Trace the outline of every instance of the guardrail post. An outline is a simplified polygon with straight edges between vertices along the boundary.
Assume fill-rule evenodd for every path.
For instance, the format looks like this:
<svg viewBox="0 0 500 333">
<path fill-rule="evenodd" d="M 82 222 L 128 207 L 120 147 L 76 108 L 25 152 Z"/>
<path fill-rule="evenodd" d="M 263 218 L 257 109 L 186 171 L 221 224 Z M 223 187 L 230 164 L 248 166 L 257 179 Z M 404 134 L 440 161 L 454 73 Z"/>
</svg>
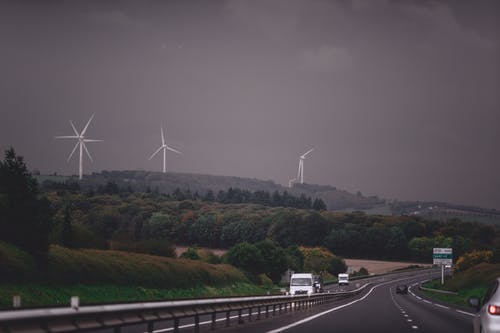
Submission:
<svg viewBox="0 0 500 333">
<path fill-rule="evenodd" d="M 265 317 L 268 318 L 269 316 L 269 305 L 266 305 L 266 312 Z"/>
<path fill-rule="evenodd" d="M 252 321 L 252 307 L 249 307 L 248 312 L 248 321 Z"/>
<path fill-rule="evenodd" d="M 177 318 L 174 318 L 174 324 L 173 331 L 174 333 L 178 333 L 179 331 L 179 318 L 175 317 Z"/>
<path fill-rule="evenodd" d="M 225 326 L 228 327 L 230 326 L 230 311 L 226 311 L 226 322 Z"/>
<path fill-rule="evenodd" d="M 257 320 L 260 320 L 261 318 L 261 307 L 259 304 L 258 309 L 257 316 Z"/>
<path fill-rule="evenodd" d="M 200 322 L 199 317 L 199 316 L 200 315 L 196 314 L 194 320 L 195 318 L 195 333 L 199 333 L 200 329 L 199 320 Z"/>
<path fill-rule="evenodd" d="M 15 308 L 16 309 L 21 307 L 21 297 L 20 295 L 17 295 L 13 296 L 13 308 Z"/>
<path fill-rule="evenodd" d="M 153 333 L 154 329 L 154 322 L 151 321 L 147 323 L 147 332 L 149 333 Z"/>
<path fill-rule="evenodd" d="M 216 312 L 213 312 L 211 315 L 211 330 L 215 330 L 216 328 Z"/>
<path fill-rule="evenodd" d="M 239 309 L 238 312 L 238 324 L 243 324 L 244 322 L 242 318 L 242 309 Z"/>
<path fill-rule="evenodd" d="M 282 312 L 282 304 L 281 303 L 277 306 L 279 307 L 278 310 L 279 314 L 283 313 Z"/>
<path fill-rule="evenodd" d="M 276 304 L 273 304 L 273 307 L 272 316 L 275 316 L 276 310 Z"/>
</svg>

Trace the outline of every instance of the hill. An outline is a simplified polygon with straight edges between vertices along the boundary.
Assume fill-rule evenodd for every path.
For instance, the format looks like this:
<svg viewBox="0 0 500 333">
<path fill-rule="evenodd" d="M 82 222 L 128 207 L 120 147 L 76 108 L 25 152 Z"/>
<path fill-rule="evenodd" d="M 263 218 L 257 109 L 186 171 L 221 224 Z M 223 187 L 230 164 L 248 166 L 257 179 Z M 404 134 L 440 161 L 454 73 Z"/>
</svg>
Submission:
<svg viewBox="0 0 500 333">
<path fill-rule="evenodd" d="M 281 193 L 287 192 L 298 197 L 303 194 L 308 197 L 322 199 L 329 210 L 339 210 L 343 209 L 358 210 L 365 210 L 384 203 L 384 201 L 375 196 L 365 197 L 360 193 L 354 194 L 329 186 L 306 184 L 296 184 L 291 188 L 285 187 L 270 180 L 265 181 L 256 179 L 228 176 L 222 176 L 167 172 L 169 173 L 138 171 L 104 171 L 84 176 L 83 180 L 78 183 L 83 190 L 95 190 L 100 186 L 104 186 L 109 183 L 114 183 L 120 188 L 127 189 L 132 192 L 149 192 L 154 191 L 167 194 L 173 193 L 177 189 L 188 190 L 192 193 L 198 193 L 201 197 L 211 190 L 216 194 L 220 191 L 226 191 L 230 188 L 252 191 L 266 191 L 271 194 L 277 191 Z M 69 182 L 76 181 L 77 177 L 45 176 L 37 176 L 37 180 L 43 185 L 52 182 Z"/>
</svg>

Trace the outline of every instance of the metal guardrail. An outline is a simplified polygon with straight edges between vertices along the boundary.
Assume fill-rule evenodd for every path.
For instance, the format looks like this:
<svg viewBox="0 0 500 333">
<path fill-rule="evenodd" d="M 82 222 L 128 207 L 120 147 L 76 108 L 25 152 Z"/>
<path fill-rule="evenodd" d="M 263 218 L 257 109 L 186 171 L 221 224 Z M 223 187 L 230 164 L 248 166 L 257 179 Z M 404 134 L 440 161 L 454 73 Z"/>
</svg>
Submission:
<svg viewBox="0 0 500 333">
<path fill-rule="evenodd" d="M 369 283 L 353 291 L 294 296 L 263 296 L 173 301 L 103 305 L 75 307 L 0 311 L 0 333 L 61 333 L 114 328 L 114 333 L 120 333 L 123 326 L 138 324 L 147 324 L 147 332 L 152 333 L 156 322 L 172 321 L 173 332 L 179 332 L 179 320 L 190 317 L 194 319 L 194 331 L 199 333 L 200 325 L 200 316 L 205 315 L 211 316 L 211 330 L 216 329 L 217 319 L 217 314 L 225 314 L 225 327 L 230 325 L 231 313 L 238 313 L 238 323 L 244 323 L 243 316 L 246 316 L 248 321 L 252 321 L 254 316 L 258 320 L 263 316 L 268 317 L 277 313 L 296 311 L 309 308 L 316 305 L 359 294 Z"/>
</svg>

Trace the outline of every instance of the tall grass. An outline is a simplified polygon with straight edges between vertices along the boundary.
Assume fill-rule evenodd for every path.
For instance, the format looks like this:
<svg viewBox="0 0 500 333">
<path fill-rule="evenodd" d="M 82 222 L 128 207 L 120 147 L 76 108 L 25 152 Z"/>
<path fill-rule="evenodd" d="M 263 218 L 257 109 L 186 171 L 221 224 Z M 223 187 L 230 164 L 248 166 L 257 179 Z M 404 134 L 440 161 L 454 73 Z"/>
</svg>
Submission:
<svg viewBox="0 0 500 333">
<path fill-rule="evenodd" d="M 451 295 L 428 291 L 423 292 L 430 297 L 439 299 L 445 302 L 466 307 L 468 306 L 468 299 L 471 297 L 483 297 L 490 283 L 495 279 L 500 276 L 500 264 L 494 264 L 482 263 L 471 268 L 463 272 L 455 274 L 452 278 L 447 279 L 444 286 L 441 286 L 440 280 L 436 280 L 428 282 L 424 286 L 428 288 L 439 289 L 456 292 L 456 295 Z"/>
<path fill-rule="evenodd" d="M 6 282 L 7 281 L 13 281 L 24 282 L 31 281 L 39 275 L 35 262 L 32 256 L 26 252 L 21 250 L 10 244 L 0 241 L 0 281 Z"/>
<path fill-rule="evenodd" d="M 205 286 L 201 286 L 183 289 L 168 289 L 137 287 L 133 286 L 99 285 L 82 285 L 58 286 L 39 284 L 0 284 L 0 309 L 9 309 L 12 305 L 12 298 L 15 294 L 21 296 L 22 303 L 22 307 L 63 306 L 69 306 L 71 296 L 79 296 L 81 305 L 109 303 L 128 302 L 155 301 L 177 299 L 209 297 L 221 297 L 263 294 L 267 293 L 268 289 L 245 283 L 236 283 L 234 284 L 217 288 Z"/>
<path fill-rule="evenodd" d="M 248 282 L 245 275 L 231 265 L 216 265 L 184 259 L 175 259 L 142 254 L 117 251 L 110 251 L 89 249 L 75 250 L 57 246 L 51 246 L 48 263 L 47 281 L 51 283 L 64 284 L 103 284 L 126 285 L 162 288 L 188 288 L 205 285 L 218 286 L 226 285 L 238 282 Z"/>
<path fill-rule="evenodd" d="M 47 266 L 42 270 L 38 269 L 30 255 L 9 244 L 0 242 L 0 308 L 10 308 L 13 295 L 21 295 L 23 307 L 63 305 L 68 303 L 71 296 L 80 296 L 82 304 L 131 301 L 145 301 L 184 298 L 257 294 L 267 292 L 263 288 L 252 285 L 245 275 L 233 266 L 222 264 L 213 264 L 185 259 L 176 259 L 128 252 L 87 249 L 70 249 L 55 245 L 51 245 L 47 258 Z"/>
</svg>

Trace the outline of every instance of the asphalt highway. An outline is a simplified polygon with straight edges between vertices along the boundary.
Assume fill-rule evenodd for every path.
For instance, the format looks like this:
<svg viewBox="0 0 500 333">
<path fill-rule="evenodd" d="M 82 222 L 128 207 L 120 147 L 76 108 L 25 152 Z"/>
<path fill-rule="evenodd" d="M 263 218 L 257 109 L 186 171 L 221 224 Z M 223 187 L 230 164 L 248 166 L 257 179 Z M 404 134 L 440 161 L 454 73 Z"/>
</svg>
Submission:
<svg viewBox="0 0 500 333">
<path fill-rule="evenodd" d="M 342 287 L 332 285 L 325 288 L 325 292 L 335 292 L 356 289 L 365 286 L 362 293 L 348 298 L 335 300 L 334 302 L 296 311 L 266 316 L 262 314 L 261 319 L 257 321 L 257 314 L 254 309 L 252 316 L 248 317 L 248 310 L 243 313 L 243 323 L 239 323 L 237 313 L 232 311 L 229 327 L 226 327 L 226 320 L 224 312 L 217 314 L 216 332 L 225 332 L 252 333 L 256 332 L 271 333 L 289 332 L 297 333 L 336 332 L 346 333 L 353 332 L 385 333 L 390 332 L 425 332 L 429 333 L 446 332 L 460 333 L 465 332 L 472 332 L 473 309 L 456 309 L 444 304 L 425 298 L 418 289 L 418 284 L 426 280 L 439 277 L 441 272 L 434 270 L 426 270 L 401 273 L 369 278 L 358 281 L 351 281 L 350 286 Z M 173 331 L 171 321 L 154 323 L 154 333 L 165 333 Z M 144 325 L 123 326 L 120 333 L 145 333 L 148 328 Z M 193 318 L 185 318 L 180 321 L 180 332 L 194 332 Z M 200 316 L 200 332 L 212 332 L 210 325 L 210 316 Z M 396 287 L 399 283 L 409 285 L 409 293 L 403 295 L 395 293 Z M 112 329 L 93 331 L 99 333 L 113 333 Z"/>
<path fill-rule="evenodd" d="M 366 288 L 366 292 L 356 297 L 308 311 L 294 313 L 243 325 L 238 325 L 220 330 L 224 332 L 256 332 L 275 333 L 284 332 L 297 333 L 330 332 L 354 333 L 361 332 L 380 333 L 395 332 L 421 332 L 434 333 L 451 332 L 455 333 L 472 332 L 472 311 L 465 309 L 457 309 L 420 297 L 416 287 L 417 283 L 429 278 L 428 273 L 420 276 L 399 278 L 374 284 Z M 406 284 L 410 286 L 410 293 L 403 295 L 394 293 L 398 284 Z"/>
</svg>

